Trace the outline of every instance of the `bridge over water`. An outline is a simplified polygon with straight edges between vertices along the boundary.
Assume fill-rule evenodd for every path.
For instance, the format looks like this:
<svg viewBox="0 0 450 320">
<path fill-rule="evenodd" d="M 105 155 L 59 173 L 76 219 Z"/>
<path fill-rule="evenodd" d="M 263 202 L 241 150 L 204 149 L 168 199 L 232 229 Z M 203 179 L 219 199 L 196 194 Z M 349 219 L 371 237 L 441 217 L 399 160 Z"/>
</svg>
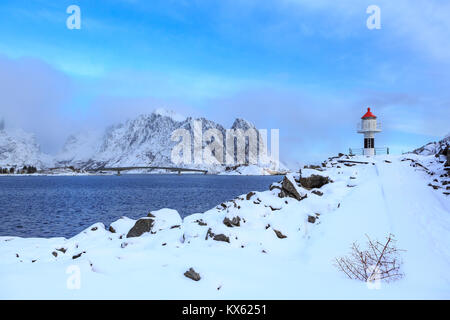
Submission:
<svg viewBox="0 0 450 320">
<path fill-rule="evenodd" d="M 138 169 L 162 170 L 166 170 L 172 172 L 178 172 L 178 174 L 181 174 L 181 172 L 196 172 L 200 173 L 207 174 L 208 170 L 194 169 L 187 168 L 169 167 L 147 166 L 131 166 L 127 167 L 103 167 L 95 169 L 89 170 L 94 172 L 103 171 L 116 171 L 118 175 L 120 175 L 122 171 L 126 171 Z"/>
</svg>

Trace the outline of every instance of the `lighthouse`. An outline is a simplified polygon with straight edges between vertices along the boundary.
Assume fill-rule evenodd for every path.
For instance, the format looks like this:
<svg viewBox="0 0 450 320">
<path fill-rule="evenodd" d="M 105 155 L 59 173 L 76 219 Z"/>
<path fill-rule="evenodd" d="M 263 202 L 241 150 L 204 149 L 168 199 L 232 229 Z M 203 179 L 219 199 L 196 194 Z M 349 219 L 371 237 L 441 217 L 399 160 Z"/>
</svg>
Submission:
<svg viewBox="0 0 450 320">
<path fill-rule="evenodd" d="M 372 113 L 369 107 L 366 113 L 361 119 L 362 122 L 358 123 L 358 128 L 357 132 L 363 134 L 364 134 L 364 144 L 363 155 L 370 156 L 375 155 L 375 134 L 381 132 L 381 127 L 379 123 L 377 123 L 377 117 Z"/>
</svg>

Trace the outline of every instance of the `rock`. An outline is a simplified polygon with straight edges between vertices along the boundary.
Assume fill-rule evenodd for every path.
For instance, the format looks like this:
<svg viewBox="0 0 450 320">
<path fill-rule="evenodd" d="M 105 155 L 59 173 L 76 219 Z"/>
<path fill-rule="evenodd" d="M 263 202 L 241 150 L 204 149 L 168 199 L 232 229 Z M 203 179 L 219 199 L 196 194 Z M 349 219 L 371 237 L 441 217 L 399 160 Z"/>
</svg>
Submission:
<svg viewBox="0 0 450 320">
<path fill-rule="evenodd" d="M 201 278 L 199 273 L 195 272 L 196 271 L 192 268 L 189 269 L 189 270 L 184 273 L 184 277 L 185 276 L 190 279 L 195 281 L 199 281 Z"/>
<path fill-rule="evenodd" d="M 195 221 L 193 221 L 197 223 L 201 226 L 205 226 L 208 224 L 206 223 L 201 219 Z"/>
<path fill-rule="evenodd" d="M 206 240 L 211 237 L 212 238 L 214 237 L 214 233 L 213 233 L 211 228 L 209 228 L 206 234 L 205 239 Z"/>
<path fill-rule="evenodd" d="M 440 188 L 439 186 L 433 185 L 430 183 L 427 185 L 431 187 L 435 190 L 436 190 Z"/>
<path fill-rule="evenodd" d="M 293 181 L 287 178 L 287 176 L 285 176 L 282 182 L 282 192 L 283 190 L 285 195 L 296 199 L 299 201 L 300 201 L 306 198 L 308 196 L 299 194 Z"/>
<path fill-rule="evenodd" d="M 155 218 L 155 214 L 154 216 L 151 212 L 149 213 L 148 213 L 147 217 L 154 218 Z"/>
<path fill-rule="evenodd" d="M 249 192 L 246 196 L 246 200 L 250 200 L 253 195 L 255 195 L 255 192 Z"/>
<path fill-rule="evenodd" d="M 318 190 L 313 190 L 312 193 L 318 195 L 319 196 L 323 196 L 323 192 L 322 192 Z"/>
<path fill-rule="evenodd" d="M 315 223 L 315 222 L 317 218 L 314 216 L 308 215 L 308 222 L 311 223 Z"/>
<path fill-rule="evenodd" d="M 111 226 L 109 226 L 109 230 L 108 228 L 109 232 L 113 233 L 116 233 L 116 230 Z"/>
<path fill-rule="evenodd" d="M 238 215 L 237 217 L 233 217 L 231 221 L 228 217 L 224 218 L 223 223 L 228 227 L 239 227 L 240 225 L 241 218 Z"/>
<path fill-rule="evenodd" d="M 126 237 L 128 238 L 141 236 L 143 234 L 151 231 L 154 223 L 154 219 L 145 218 L 143 218 L 136 221 L 135 225 L 131 228 Z"/>
<path fill-rule="evenodd" d="M 311 169 L 321 171 L 325 171 L 322 168 L 322 166 L 316 165 L 310 165 L 306 166 L 305 164 L 304 169 Z"/>
<path fill-rule="evenodd" d="M 304 178 L 300 178 L 300 183 L 303 187 L 307 189 L 320 188 L 324 185 L 329 183 L 330 181 L 329 177 L 325 177 L 320 175 L 311 175 L 310 177 Z"/>
<path fill-rule="evenodd" d="M 352 167 L 356 165 L 357 164 L 345 163 L 343 164 L 348 167 Z"/>
<path fill-rule="evenodd" d="M 72 259 L 76 259 L 80 257 L 81 257 L 82 254 L 87 253 L 84 251 L 78 254 L 73 256 Z"/>
<path fill-rule="evenodd" d="M 274 231 L 277 237 L 281 239 L 287 238 L 287 236 L 286 236 L 279 231 L 274 229 Z"/>
<path fill-rule="evenodd" d="M 213 240 L 218 241 L 220 241 L 230 243 L 230 241 L 229 237 L 228 237 L 223 234 L 213 235 Z"/>
</svg>

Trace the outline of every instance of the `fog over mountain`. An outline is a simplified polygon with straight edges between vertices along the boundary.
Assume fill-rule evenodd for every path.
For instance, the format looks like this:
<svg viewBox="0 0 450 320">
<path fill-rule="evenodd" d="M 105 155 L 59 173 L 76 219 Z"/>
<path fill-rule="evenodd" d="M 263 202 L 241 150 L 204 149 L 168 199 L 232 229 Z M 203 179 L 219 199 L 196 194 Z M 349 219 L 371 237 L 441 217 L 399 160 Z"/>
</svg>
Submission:
<svg viewBox="0 0 450 320">
<path fill-rule="evenodd" d="M 54 157 L 43 153 L 33 134 L 26 133 L 21 130 L 17 131 L 5 130 L 0 131 L 0 165 L 7 166 L 14 166 L 33 165 L 39 168 L 62 167 L 71 166 L 82 169 L 96 169 L 104 167 L 154 166 L 163 167 L 173 167 L 172 150 L 181 141 L 172 140 L 173 133 L 179 129 L 184 129 L 191 137 L 189 141 L 193 151 L 194 141 L 194 129 L 195 123 L 201 124 L 203 133 L 210 129 L 214 129 L 226 138 L 226 130 L 222 125 L 204 118 L 184 117 L 174 112 L 163 109 L 158 109 L 150 114 L 144 114 L 127 121 L 109 126 L 103 131 L 81 131 L 68 137 L 63 147 Z M 225 157 L 217 155 L 218 163 L 214 164 L 200 163 L 182 163 L 177 166 L 204 169 L 218 173 L 226 170 Z M 241 129 L 243 133 L 249 129 L 256 129 L 254 125 L 243 119 L 236 119 L 230 129 Z M 246 160 L 234 163 L 240 165 L 248 163 L 250 153 L 256 151 L 249 147 L 249 141 L 245 141 Z M 260 168 L 276 169 L 275 162 L 264 163 L 258 162 Z M 265 147 L 265 139 L 258 134 L 256 137 L 261 144 L 256 150 Z M 202 142 L 203 149 L 212 141 L 205 138 Z M 226 150 L 225 138 L 221 145 Z M 233 158 L 238 152 L 233 149 Z"/>
</svg>

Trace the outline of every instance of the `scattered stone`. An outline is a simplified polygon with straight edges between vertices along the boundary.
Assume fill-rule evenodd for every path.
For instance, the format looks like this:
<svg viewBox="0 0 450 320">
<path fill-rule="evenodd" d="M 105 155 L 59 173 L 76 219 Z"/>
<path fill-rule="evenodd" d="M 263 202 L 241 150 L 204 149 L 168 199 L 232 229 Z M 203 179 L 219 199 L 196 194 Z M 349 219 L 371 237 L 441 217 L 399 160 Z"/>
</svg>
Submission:
<svg viewBox="0 0 450 320">
<path fill-rule="evenodd" d="M 128 246 L 128 243 L 127 242 L 123 242 L 122 244 L 121 242 L 121 248 L 124 248 Z"/>
<path fill-rule="evenodd" d="M 19 258 L 19 256 L 16 252 L 16 257 Z"/>
<path fill-rule="evenodd" d="M 53 251 L 52 254 L 54 257 L 57 257 L 58 255 L 56 251 Z"/>
<path fill-rule="evenodd" d="M 205 226 L 208 224 L 206 223 L 201 219 L 195 221 L 193 221 L 197 223 L 201 226 Z"/>
<path fill-rule="evenodd" d="M 136 221 L 135 225 L 131 228 L 126 237 L 128 238 L 141 236 L 143 234 L 151 231 L 154 223 L 154 219 L 143 218 Z"/>
<path fill-rule="evenodd" d="M 272 191 L 275 189 L 277 189 L 281 190 L 281 187 L 279 185 L 273 184 L 271 186 L 270 184 L 269 190 Z"/>
<path fill-rule="evenodd" d="M 343 164 L 348 167 L 352 167 L 356 165 L 357 164 L 345 163 Z"/>
<path fill-rule="evenodd" d="M 225 210 L 227 207 L 227 205 L 225 203 L 221 203 L 221 205 Z"/>
<path fill-rule="evenodd" d="M 308 215 L 308 221 L 309 223 L 313 223 L 314 224 L 316 220 L 316 217 L 314 216 Z"/>
<path fill-rule="evenodd" d="M 111 226 L 110 225 L 108 231 L 112 233 L 116 233 L 116 230 Z"/>
<path fill-rule="evenodd" d="M 357 177 L 352 177 L 351 175 L 350 179 L 355 180 L 356 178 Z"/>
<path fill-rule="evenodd" d="M 173 225 L 175 226 L 171 226 L 170 229 L 178 228 L 182 228 L 181 227 L 180 225 Z"/>
<path fill-rule="evenodd" d="M 228 217 L 224 218 L 223 223 L 228 227 L 239 227 L 240 225 L 241 218 L 238 215 L 237 217 L 233 217 L 231 221 Z"/>
<path fill-rule="evenodd" d="M 318 190 L 313 190 L 312 193 L 318 195 L 319 196 L 323 196 L 323 192 L 322 192 Z"/>
<path fill-rule="evenodd" d="M 430 183 L 427 185 L 431 187 L 435 190 L 436 190 L 440 188 L 439 186 L 433 185 Z"/>
<path fill-rule="evenodd" d="M 87 253 L 84 251 L 78 254 L 73 256 L 72 259 L 76 259 L 80 257 L 81 257 L 82 254 Z"/>
<path fill-rule="evenodd" d="M 195 272 L 196 271 L 192 268 L 189 269 L 189 270 L 184 273 L 184 277 L 185 276 L 190 279 L 195 281 L 199 281 L 201 278 L 199 273 Z"/>
<path fill-rule="evenodd" d="M 253 195 L 255 195 L 255 192 L 249 192 L 246 196 L 246 200 L 250 200 Z"/>
<path fill-rule="evenodd" d="M 213 233 L 211 228 L 209 228 L 206 234 L 205 239 L 206 240 L 211 237 L 212 238 L 214 237 L 214 233 Z"/>
<path fill-rule="evenodd" d="M 274 229 L 274 231 L 277 237 L 281 239 L 287 238 L 287 236 L 286 236 L 279 231 Z"/>
<path fill-rule="evenodd" d="M 223 234 L 213 235 L 213 240 L 218 241 L 230 243 L 230 241 L 229 237 L 228 237 Z"/>
<path fill-rule="evenodd" d="M 356 187 L 356 185 L 347 184 L 347 187 L 351 188 Z"/>
<path fill-rule="evenodd" d="M 92 230 L 90 231 L 95 231 L 99 228 L 96 227 L 94 227 L 90 229 Z"/>
<path fill-rule="evenodd" d="M 300 201 L 306 198 L 308 196 L 306 195 L 303 196 L 299 194 L 297 190 L 292 181 L 285 176 L 282 182 L 282 191 L 284 191 L 284 194 L 288 196 L 296 199 L 299 201 Z"/>
<path fill-rule="evenodd" d="M 311 175 L 310 177 L 304 178 L 300 178 L 300 184 L 306 189 L 320 188 L 324 185 L 329 183 L 330 181 L 329 177 L 325 177 L 320 175 Z"/>
<path fill-rule="evenodd" d="M 280 208 L 275 208 L 271 206 L 268 207 L 273 211 L 277 211 L 282 209 Z"/>
<path fill-rule="evenodd" d="M 32 263 L 36 262 L 38 260 L 32 260 Z"/>
<path fill-rule="evenodd" d="M 383 161 L 387 163 L 393 163 L 391 161 L 385 160 Z"/>
<path fill-rule="evenodd" d="M 56 249 L 56 251 L 59 251 L 63 253 L 64 255 L 66 253 L 67 249 L 63 248 L 58 248 L 60 249 Z"/>
<path fill-rule="evenodd" d="M 152 212 L 148 213 L 147 217 L 153 218 L 157 218 L 151 213 Z"/>
</svg>

